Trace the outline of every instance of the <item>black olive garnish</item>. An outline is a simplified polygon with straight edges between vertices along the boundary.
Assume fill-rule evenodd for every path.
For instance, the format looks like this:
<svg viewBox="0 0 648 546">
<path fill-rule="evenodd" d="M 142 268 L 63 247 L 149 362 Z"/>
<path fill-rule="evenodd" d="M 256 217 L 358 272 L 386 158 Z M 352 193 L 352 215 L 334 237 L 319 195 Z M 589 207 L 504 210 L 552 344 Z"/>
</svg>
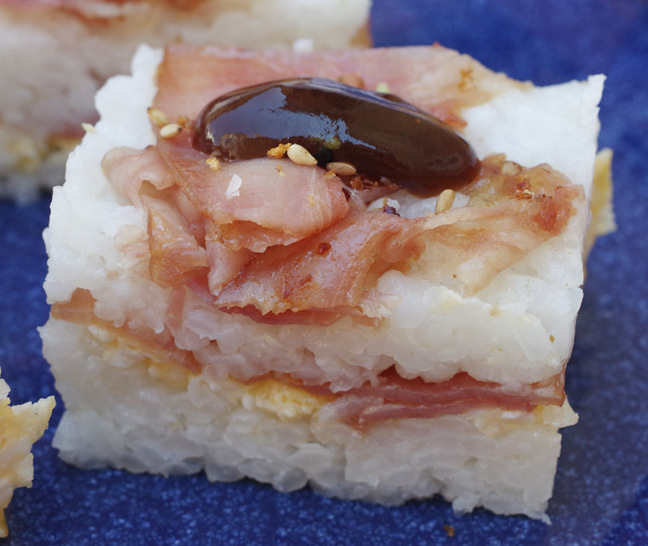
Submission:
<svg viewBox="0 0 648 546">
<path fill-rule="evenodd" d="M 470 144 L 455 131 L 437 118 L 394 95 L 368 91 L 323 78 L 295 78 L 271 82 L 238 90 L 215 99 L 203 109 L 197 121 L 193 138 L 193 148 L 224 160 L 236 160 L 264 157 L 269 150 L 283 143 L 299 144 L 308 150 L 321 167 L 333 162 L 349 163 L 360 174 L 374 180 L 394 183 L 420 195 L 432 196 L 447 188 L 456 189 L 470 182 L 477 173 L 479 162 Z"/>
</svg>

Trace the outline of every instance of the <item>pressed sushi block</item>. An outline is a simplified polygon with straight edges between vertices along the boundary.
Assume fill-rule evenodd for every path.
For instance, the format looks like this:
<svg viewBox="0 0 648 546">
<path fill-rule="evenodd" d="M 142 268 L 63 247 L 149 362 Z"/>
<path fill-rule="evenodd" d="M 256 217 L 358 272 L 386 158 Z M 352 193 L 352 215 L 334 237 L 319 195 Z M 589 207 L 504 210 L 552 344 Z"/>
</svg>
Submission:
<svg viewBox="0 0 648 546">
<path fill-rule="evenodd" d="M 330 0 L 326 2 L 308 2 L 289 0 L 0 0 L 0 170 L 0 196 L 26 200 L 34 197 L 38 189 L 63 183 L 65 158 L 82 136 L 81 123 L 97 120 L 92 98 L 108 77 L 128 71 L 130 60 L 140 42 L 158 46 L 175 41 L 253 47 L 302 47 L 306 44 L 318 49 L 365 46 L 369 43 L 368 26 L 370 0 Z"/>
<path fill-rule="evenodd" d="M 603 76 L 541 89 L 490 71 L 471 58 L 439 46 L 308 53 L 228 49 L 174 45 L 163 51 L 142 46 L 134 59 L 132 75 L 112 78 L 96 97 L 100 118 L 69 158 L 65 185 L 54 192 L 50 225 L 44 234 L 50 261 L 45 286 L 52 314 L 40 334 L 66 408 L 54 441 L 64 460 L 87 469 L 107 466 L 166 474 L 204 472 L 211 481 L 232 481 L 248 476 L 287 492 L 308 485 L 323 494 L 389 504 L 440 494 L 462 513 L 481 505 L 497 513 L 544 518 L 560 451 L 559 429 L 577 422 L 564 392 L 564 373 L 574 340 L 574 325 L 582 297 L 584 240 L 588 228 Z"/>
</svg>

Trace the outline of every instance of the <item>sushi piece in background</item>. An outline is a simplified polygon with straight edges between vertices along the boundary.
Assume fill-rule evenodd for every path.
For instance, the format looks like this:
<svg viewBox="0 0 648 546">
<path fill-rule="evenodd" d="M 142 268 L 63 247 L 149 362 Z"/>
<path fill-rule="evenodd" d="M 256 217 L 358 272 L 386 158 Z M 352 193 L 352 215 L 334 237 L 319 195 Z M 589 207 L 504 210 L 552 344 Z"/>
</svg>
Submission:
<svg viewBox="0 0 648 546">
<path fill-rule="evenodd" d="M 469 57 L 439 46 L 314 52 L 275 51 L 172 45 L 163 50 L 142 46 L 133 60 L 132 75 L 112 78 L 96 97 L 100 118 L 70 157 L 64 186 L 54 189 L 50 224 L 44 234 L 50 267 L 45 286 L 52 313 L 40 336 L 66 409 L 53 441 L 64 461 L 86 468 L 114 467 L 166 475 L 204 472 L 214 482 L 250 477 L 287 492 L 309 485 L 322 494 L 391 505 L 441 494 L 461 513 L 481 506 L 500 514 L 521 514 L 545 520 L 561 445 L 560 429 L 578 421 L 565 396 L 564 379 L 582 296 L 584 244 L 589 225 L 603 76 L 540 88 L 492 72 Z M 284 100 L 298 121 L 289 134 L 275 134 L 272 147 L 256 139 L 266 104 Z M 430 169 L 460 166 L 455 178 L 432 172 L 423 187 L 414 187 L 389 159 L 389 138 L 412 173 L 427 161 Z M 320 134 L 318 150 L 298 142 L 300 122 L 311 114 L 332 120 L 334 134 Z M 321 90 L 338 94 L 328 110 L 314 106 Z M 439 141 L 411 138 L 420 124 L 441 137 Z M 219 138 L 219 123 L 233 112 L 234 122 Z M 366 158 L 363 146 L 384 138 Z M 597 185 L 609 183 L 604 164 Z M 411 117 L 395 129 L 399 114 Z"/>
<path fill-rule="evenodd" d="M 0 196 L 25 201 L 35 198 L 39 189 L 63 183 L 65 158 L 83 134 L 81 123 L 96 121 L 93 99 L 99 87 L 112 75 L 127 72 L 134 50 L 141 42 L 160 46 L 172 41 L 254 47 L 292 47 L 339 48 L 368 45 L 369 0 L 334 0 L 326 2 L 307 2 L 291 0 L 69 0 L 0 0 L 0 178 Z"/>
<path fill-rule="evenodd" d="M 7 537 L 8 531 L 4 511 L 9 505 L 15 489 L 21 487 L 31 487 L 34 475 L 32 450 L 32 445 L 42 436 L 47 427 L 55 402 L 54 396 L 50 396 L 36 402 L 10 406 L 9 387 L 4 380 L 0 378 L 0 537 Z"/>
</svg>

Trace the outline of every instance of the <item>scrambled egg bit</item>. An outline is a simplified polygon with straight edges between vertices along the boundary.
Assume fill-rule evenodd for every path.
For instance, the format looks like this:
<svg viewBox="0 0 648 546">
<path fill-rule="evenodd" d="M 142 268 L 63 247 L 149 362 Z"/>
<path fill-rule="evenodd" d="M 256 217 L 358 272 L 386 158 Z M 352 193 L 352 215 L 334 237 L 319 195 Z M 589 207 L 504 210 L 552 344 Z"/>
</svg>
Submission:
<svg viewBox="0 0 648 546">
<path fill-rule="evenodd" d="M 31 487 L 33 476 L 33 458 L 31 452 L 32 445 L 42 436 L 47 427 L 51 413 L 55 405 L 55 400 L 53 396 L 41 400 L 34 404 L 28 403 L 16 406 L 10 406 L 10 401 L 8 397 L 9 388 L 5 381 L 0 378 L 0 537 L 6 537 L 8 533 L 4 512 L 12 497 L 14 489 L 18 487 Z"/>
<path fill-rule="evenodd" d="M 297 419 L 310 416 L 328 401 L 328 397 L 312 394 L 297 387 L 285 384 L 273 378 L 269 378 L 257 382 L 247 387 L 243 400 L 244 405 L 253 405 L 258 408 L 274 414 L 280 419 L 285 420 Z"/>
</svg>

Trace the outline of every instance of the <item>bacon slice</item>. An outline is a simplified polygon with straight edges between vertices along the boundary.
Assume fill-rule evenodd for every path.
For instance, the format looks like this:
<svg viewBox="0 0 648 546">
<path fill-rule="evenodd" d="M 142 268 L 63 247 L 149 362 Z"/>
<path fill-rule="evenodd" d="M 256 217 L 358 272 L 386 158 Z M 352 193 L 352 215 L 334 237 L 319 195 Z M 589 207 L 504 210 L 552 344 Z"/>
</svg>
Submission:
<svg viewBox="0 0 648 546">
<path fill-rule="evenodd" d="M 177 185 L 203 217 L 207 219 L 207 233 L 213 238 L 219 238 L 235 250 L 244 248 L 258 253 L 273 245 L 287 245 L 298 241 L 331 225 L 345 217 L 349 208 L 340 179 L 336 176 L 325 176 L 325 170 L 297 165 L 290 161 L 264 158 L 245 161 L 224 163 L 215 170 L 206 162 L 207 156 L 192 149 L 187 136 L 159 143 L 158 149 Z"/>
<path fill-rule="evenodd" d="M 159 333 L 152 330 L 135 321 L 128 321 L 121 326 L 115 326 L 111 321 L 99 319 L 94 312 L 95 300 L 91 293 L 86 289 L 76 288 L 68 302 L 57 302 L 51 306 L 51 317 L 78 324 L 99 326 L 106 331 L 116 335 L 121 342 L 137 348 L 141 352 L 150 356 L 152 362 L 173 362 L 183 367 L 190 372 L 196 374 L 201 371 L 201 364 L 196 360 L 191 352 L 178 348 L 168 327 Z"/>
<path fill-rule="evenodd" d="M 346 74 L 357 74 L 367 90 L 386 86 L 391 92 L 458 128 L 466 124 L 461 117 L 462 108 L 482 103 L 503 89 L 530 86 L 489 71 L 472 58 L 442 47 L 377 48 L 369 50 L 348 50 L 335 53 L 319 52 L 296 55 L 290 51 L 273 50 L 253 52 L 239 49 L 218 49 L 180 44 L 172 44 L 167 47 L 158 75 L 159 90 L 154 106 L 162 111 L 172 120 L 182 117 L 194 119 L 206 104 L 220 95 L 243 87 L 284 78 L 317 76 L 336 80 Z"/>
<path fill-rule="evenodd" d="M 523 385 L 516 389 L 510 389 L 496 383 L 477 380 L 462 372 L 445 381 L 437 383 L 428 383 L 419 378 L 405 379 L 398 374 L 396 367 L 392 366 L 379 375 L 374 384 L 367 383 L 343 392 L 333 392 L 328 385 L 307 385 L 287 375 L 273 375 L 277 381 L 320 397 L 327 402 L 320 414 L 319 419 L 335 419 L 361 430 L 365 429 L 377 423 L 391 419 L 432 418 L 488 408 L 498 408 L 503 410 L 529 412 L 542 405 L 562 405 L 566 398 L 564 390 L 564 373 L 560 372 L 547 381 L 530 385 Z M 251 384 L 268 376 L 252 379 Z"/>
<path fill-rule="evenodd" d="M 350 215 L 327 230 L 288 247 L 272 247 L 262 254 L 253 257 L 236 279 L 224 287 L 215 300 L 215 304 L 224 307 L 243 307 L 251 305 L 263 314 L 314 309 L 329 309 L 358 306 L 365 286 L 365 281 L 370 272 L 377 274 L 386 270 L 391 265 L 401 263 L 420 254 L 422 247 L 414 239 L 424 228 L 426 219 L 409 220 L 380 212 L 361 212 Z"/>
</svg>

